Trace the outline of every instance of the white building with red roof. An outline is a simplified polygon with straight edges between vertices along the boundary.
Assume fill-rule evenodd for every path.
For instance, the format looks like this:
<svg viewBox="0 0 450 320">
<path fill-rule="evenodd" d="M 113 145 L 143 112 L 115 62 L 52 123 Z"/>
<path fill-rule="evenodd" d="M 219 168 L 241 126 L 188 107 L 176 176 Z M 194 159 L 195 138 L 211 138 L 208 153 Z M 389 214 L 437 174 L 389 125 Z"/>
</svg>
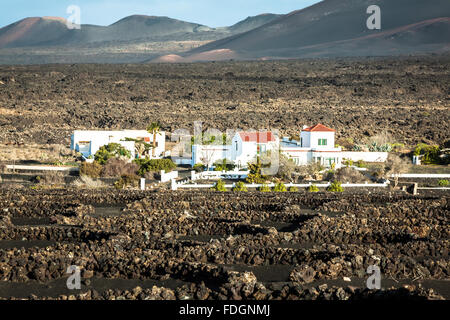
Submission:
<svg viewBox="0 0 450 320">
<path fill-rule="evenodd" d="M 318 163 L 325 167 L 331 167 L 340 168 L 344 159 L 355 161 L 362 160 L 368 162 L 385 162 L 388 156 L 388 152 L 365 152 L 343 151 L 341 147 L 336 147 L 335 142 L 335 130 L 320 123 L 310 127 L 304 126 L 300 133 L 300 141 L 292 140 L 288 138 L 279 139 L 278 134 L 273 131 L 243 131 L 235 133 L 231 141 L 224 145 L 196 145 L 192 146 L 192 166 L 198 163 L 202 163 L 210 167 L 215 163 L 220 162 L 225 159 L 228 163 L 232 163 L 241 168 L 246 168 L 249 162 L 253 162 L 259 157 L 265 156 L 272 159 L 271 163 L 277 163 L 278 151 L 292 160 L 296 165 L 306 165 L 313 162 Z"/>
<path fill-rule="evenodd" d="M 343 160 L 341 147 L 335 147 L 335 130 L 327 127 L 321 123 L 311 127 L 304 127 L 300 133 L 300 141 L 285 139 L 280 140 L 277 134 L 272 131 L 244 131 L 238 132 L 232 137 L 231 144 L 225 145 L 194 145 L 192 151 L 192 165 L 202 163 L 209 167 L 215 163 L 225 159 L 229 162 L 233 163 L 240 168 L 246 167 L 249 162 L 254 162 L 257 158 L 264 155 L 268 156 L 275 152 L 280 152 L 292 160 L 298 165 L 305 165 L 312 162 L 318 162 L 326 167 L 330 167 L 334 164 L 336 168 L 340 167 Z"/>
<path fill-rule="evenodd" d="M 216 163 L 221 162 L 225 159 L 230 163 L 232 163 L 239 167 L 246 167 L 249 162 L 255 161 L 257 157 L 266 154 L 272 150 L 276 150 L 278 153 L 279 145 L 279 138 L 273 131 L 243 131 L 235 133 L 235 134 L 231 140 L 231 144 L 225 145 L 216 143 L 192 146 L 192 167 L 196 164 L 202 164 L 208 167 L 212 166 Z"/>
<path fill-rule="evenodd" d="M 339 147 L 335 147 L 335 130 L 327 127 L 321 123 L 310 127 L 304 127 L 300 134 L 300 141 L 284 139 L 281 142 L 280 147 L 280 151 L 294 161 L 298 165 L 305 165 L 312 162 L 318 162 L 326 167 L 330 167 L 334 164 L 337 168 L 341 166 L 342 160 L 342 149 Z"/>
<path fill-rule="evenodd" d="M 261 156 L 273 151 L 278 152 L 279 146 L 279 138 L 273 131 L 250 131 L 248 132 L 239 132 L 234 135 L 231 146 L 231 159 L 239 168 L 244 167 L 250 162 L 255 161 L 258 156 Z"/>
</svg>

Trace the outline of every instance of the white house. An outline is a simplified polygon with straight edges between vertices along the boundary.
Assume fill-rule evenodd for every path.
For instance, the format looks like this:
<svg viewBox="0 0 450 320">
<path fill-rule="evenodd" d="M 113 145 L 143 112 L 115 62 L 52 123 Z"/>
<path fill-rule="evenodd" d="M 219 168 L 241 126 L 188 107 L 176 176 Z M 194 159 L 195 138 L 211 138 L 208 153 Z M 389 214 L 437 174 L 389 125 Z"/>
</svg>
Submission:
<svg viewBox="0 0 450 320">
<path fill-rule="evenodd" d="M 231 161 L 231 146 L 227 145 L 207 144 L 209 145 L 192 145 L 192 156 L 191 165 L 193 166 L 196 164 L 202 164 L 210 168 L 215 163 L 226 159 Z"/>
<path fill-rule="evenodd" d="M 273 152 L 280 152 L 292 160 L 298 165 L 305 165 L 312 162 L 319 163 L 325 167 L 330 167 L 334 165 L 337 168 L 341 167 L 344 159 L 356 161 L 361 160 L 368 162 L 386 162 L 388 152 L 344 152 L 341 147 L 335 147 L 335 130 L 327 127 L 320 123 L 310 127 L 304 126 L 300 133 L 300 141 L 292 140 L 288 138 L 283 138 L 280 142 L 277 135 L 270 131 L 250 132 L 239 132 L 234 135 L 231 141 L 231 145 L 194 145 L 192 148 L 192 166 L 198 163 L 202 163 L 210 166 L 217 161 L 225 159 L 239 167 L 244 167 L 250 162 L 254 161 L 259 156 Z"/>
<path fill-rule="evenodd" d="M 251 132 L 240 132 L 236 133 L 232 140 L 231 151 L 231 161 L 240 168 L 245 167 L 247 163 L 255 161 L 257 157 L 274 151 L 278 152 L 279 146 L 279 138 L 275 134 L 270 131 L 255 131 Z"/>
<path fill-rule="evenodd" d="M 311 162 L 318 162 L 326 167 L 330 167 L 335 163 L 336 168 L 340 167 L 342 162 L 342 149 L 339 147 L 335 148 L 335 130 L 327 127 L 321 124 L 310 127 L 304 127 L 300 134 L 300 141 L 285 139 L 282 140 L 280 146 L 280 151 L 288 157 L 292 159 L 297 165 L 305 165 Z"/>
<path fill-rule="evenodd" d="M 71 137 L 71 149 L 81 153 L 86 158 L 93 156 L 101 147 L 110 143 L 118 143 L 131 152 L 132 158 L 142 157 L 146 155 L 152 158 L 153 152 L 151 148 L 147 154 L 144 153 L 140 154 L 142 151 L 137 148 L 135 140 L 139 140 L 153 145 L 153 134 L 145 130 L 131 130 L 109 131 L 81 130 L 75 130 Z M 161 131 L 156 134 L 156 147 L 154 153 L 156 158 L 164 157 L 165 147 L 165 132 Z"/>
<path fill-rule="evenodd" d="M 262 155 L 272 150 L 278 150 L 279 138 L 269 131 L 262 131 L 258 132 L 255 131 L 251 132 L 237 132 L 233 137 L 231 141 L 231 145 L 209 144 L 207 145 L 192 145 L 192 166 L 199 163 L 203 164 L 210 167 L 215 163 L 225 159 L 229 162 L 234 164 L 239 167 L 244 167 L 250 162 L 256 160 L 257 156 Z"/>
</svg>

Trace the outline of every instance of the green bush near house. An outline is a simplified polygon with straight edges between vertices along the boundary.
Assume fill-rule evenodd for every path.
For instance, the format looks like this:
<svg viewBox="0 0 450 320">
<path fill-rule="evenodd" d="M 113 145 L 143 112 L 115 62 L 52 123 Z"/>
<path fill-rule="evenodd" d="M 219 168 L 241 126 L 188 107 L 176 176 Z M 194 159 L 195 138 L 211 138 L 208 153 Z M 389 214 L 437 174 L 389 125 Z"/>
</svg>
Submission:
<svg viewBox="0 0 450 320">
<path fill-rule="evenodd" d="M 342 163 L 346 166 L 349 167 L 349 166 L 353 166 L 353 161 L 351 160 L 346 160 Z"/>
<path fill-rule="evenodd" d="M 288 191 L 291 192 L 297 192 L 300 190 L 296 187 L 294 186 L 290 186 L 292 187 L 289 187 Z"/>
<path fill-rule="evenodd" d="M 228 190 L 225 188 L 225 184 L 220 178 L 216 183 L 216 184 L 210 189 L 215 191 L 224 192 Z"/>
<path fill-rule="evenodd" d="M 235 167 L 235 165 L 231 163 L 227 162 L 226 158 L 225 160 L 224 158 L 223 160 L 215 162 L 214 165 L 215 169 L 213 170 L 218 171 L 230 171 L 234 169 Z"/>
<path fill-rule="evenodd" d="M 286 192 L 287 190 L 286 186 L 281 182 L 279 183 L 278 183 L 274 186 L 273 191 L 276 192 Z"/>
<path fill-rule="evenodd" d="M 258 156 L 256 163 L 248 163 L 248 168 L 250 172 L 246 180 L 249 183 L 255 183 L 257 184 L 262 183 L 267 180 L 267 177 L 263 176 L 262 173 L 262 166 L 260 158 Z"/>
<path fill-rule="evenodd" d="M 240 181 L 239 183 L 238 181 L 233 189 L 233 191 L 240 192 L 247 192 L 248 190 L 244 183 L 245 182 Z"/>
<path fill-rule="evenodd" d="M 164 172 L 169 172 L 176 168 L 176 164 L 170 159 L 137 159 L 133 161 L 139 165 L 139 167 L 138 174 L 142 176 L 146 173 L 149 172 L 158 172 L 162 170 L 166 171 Z"/>
<path fill-rule="evenodd" d="M 438 185 L 442 187 L 446 187 L 450 185 L 448 184 L 450 184 L 448 180 L 439 180 L 438 183 Z"/>
<path fill-rule="evenodd" d="M 258 188 L 258 191 L 263 192 L 271 192 L 271 191 L 270 187 L 266 184 L 263 184 L 262 186 Z"/>
<path fill-rule="evenodd" d="M 198 163 L 193 166 L 194 171 L 196 171 L 198 173 L 205 171 L 206 167 L 202 164 L 200 163 Z"/>
<path fill-rule="evenodd" d="M 356 166 L 359 168 L 366 168 L 367 166 L 368 165 L 364 162 L 366 161 L 360 160 L 359 159 L 356 163 Z"/>
<path fill-rule="evenodd" d="M 101 147 L 96 153 L 94 157 L 95 161 L 102 165 L 106 163 L 110 158 L 118 157 L 122 157 L 131 158 L 131 152 L 118 143 L 111 143 L 109 144 Z"/>
<path fill-rule="evenodd" d="M 319 188 L 315 185 L 312 185 L 308 187 L 307 190 L 309 192 L 319 192 Z"/>
<path fill-rule="evenodd" d="M 328 191 L 333 192 L 343 192 L 344 190 L 341 184 L 341 182 L 337 181 L 333 181 L 335 182 L 332 182 L 330 186 L 327 189 Z"/>
<path fill-rule="evenodd" d="M 435 145 L 428 145 L 423 143 L 419 143 L 416 147 L 414 151 L 414 155 L 417 156 L 421 155 L 421 163 L 426 165 L 429 164 L 440 164 L 441 160 L 439 156 L 440 154 L 440 150 L 439 146 Z"/>
</svg>

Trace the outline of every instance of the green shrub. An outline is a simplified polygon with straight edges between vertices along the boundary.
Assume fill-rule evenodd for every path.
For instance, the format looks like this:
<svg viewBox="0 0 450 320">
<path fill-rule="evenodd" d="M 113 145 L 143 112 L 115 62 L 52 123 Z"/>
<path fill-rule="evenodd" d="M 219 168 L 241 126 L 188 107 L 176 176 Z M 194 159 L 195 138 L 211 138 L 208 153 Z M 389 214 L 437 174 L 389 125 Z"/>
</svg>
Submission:
<svg viewBox="0 0 450 320">
<path fill-rule="evenodd" d="M 343 192 L 344 190 L 341 184 L 341 182 L 337 181 L 333 181 L 335 182 L 332 182 L 330 186 L 326 189 L 329 191 L 334 192 Z"/>
<path fill-rule="evenodd" d="M 80 167 L 80 175 L 89 176 L 87 177 L 95 178 L 99 178 L 101 174 L 103 168 L 102 167 L 99 163 L 94 161 L 95 162 L 91 163 L 83 162 Z"/>
<path fill-rule="evenodd" d="M 308 187 L 307 190 L 309 192 L 318 192 L 319 190 L 319 189 L 316 185 L 312 185 Z"/>
<path fill-rule="evenodd" d="M 366 161 L 360 160 L 358 160 L 356 164 L 357 167 L 360 168 L 366 168 L 367 166 L 368 165 L 364 162 Z"/>
<path fill-rule="evenodd" d="M 114 183 L 114 187 L 117 189 L 123 189 L 129 186 L 136 187 L 138 187 L 140 178 L 137 175 L 133 174 L 125 174 L 127 175 L 122 175 L 120 179 L 119 179 Z"/>
<path fill-rule="evenodd" d="M 233 189 L 233 191 L 242 192 L 247 192 L 248 190 L 244 183 L 241 180 L 239 183 L 238 181 Z"/>
<path fill-rule="evenodd" d="M 205 171 L 206 167 L 202 164 L 200 163 L 198 163 L 193 166 L 194 171 L 196 171 L 198 173 Z"/>
<path fill-rule="evenodd" d="M 442 187 L 446 187 L 449 186 L 449 181 L 447 180 L 439 180 L 438 183 L 438 185 Z"/>
<path fill-rule="evenodd" d="M 224 160 L 219 161 L 215 163 L 214 162 L 215 171 L 230 171 L 234 169 L 235 167 L 235 165 L 231 163 L 228 163 L 226 159 L 222 159 Z"/>
<path fill-rule="evenodd" d="M 166 173 L 172 171 L 175 167 L 176 169 L 176 164 L 170 159 L 137 159 L 133 161 L 139 165 L 139 167 L 138 174 L 142 176 L 146 173 L 149 172 L 158 172 L 164 169 Z"/>
<path fill-rule="evenodd" d="M 279 183 L 277 183 L 274 187 L 273 191 L 276 192 L 286 192 L 287 190 L 286 186 L 281 182 Z"/>
<path fill-rule="evenodd" d="M 249 183 L 254 183 L 258 184 L 263 182 L 266 181 L 266 177 L 262 175 L 262 166 L 260 158 L 258 156 L 256 163 L 248 163 L 248 168 L 250 172 L 246 180 Z"/>
<path fill-rule="evenodd" d="M 353 166 L 353 161 L 351 160 L 346 160 L 343 162 L 345 166 L 350 167 L 348 166 Z"/>
<path fill-rule="evenodd" d="M 414 155 L 417 156 L 422 155 L 421 159 L 421 163 L 426 165 L 427 164 L 440 164 L 441 160 L 439 156 L 440 154 L 440 150 L 439 146 L 435 145 L 428 145 L 423 143 L 419 143 L 421 144 L 418 144 L 414 151 Z"/>
<path fill-rule="evenodd" d="M 263 192 L 271 192 L 271 191 L 270 187 L 266 184 L 263 184 L 262 186 L 258 188 L 258 191 Z"/>
<path fill-rule="evenodd" d="M 211 190 L 223 192 L 227 191 L 226 187 L 225 189 L 225 184 L 220 178 L 215 185 L 211 188 Z"/>
<path fill-rule="evenodd" d="M 296 187 L 294 186 L 290 186 L 292 187 L 289 187 L 288 191 L 291 192 L 297 192 L 300 190 Z"/>
<path fill-rule="evenodd" d="M 96 153 L 94 158 L 96 162 L 100 163 L 102 165 L 106 163 L 110 158 L 121 157 L 131 158 L 131 152 L 118 143 L 111 143 L 109 144 L 101 147 Z"/>
</svg>

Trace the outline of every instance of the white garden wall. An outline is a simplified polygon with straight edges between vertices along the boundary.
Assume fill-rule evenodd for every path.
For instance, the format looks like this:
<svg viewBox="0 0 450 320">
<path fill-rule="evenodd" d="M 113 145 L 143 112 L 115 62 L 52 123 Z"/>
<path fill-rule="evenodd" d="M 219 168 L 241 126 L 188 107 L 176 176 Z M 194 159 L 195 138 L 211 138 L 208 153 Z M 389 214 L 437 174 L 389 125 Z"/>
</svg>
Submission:
<svg viewBox="0 0 450 320">
<path fill-rule="evenodd" d="M 173 179 L 174 179 L 178 178 L 178 171 L 172 171 L 166 174 L 164 170 L 161 170 L 160 175 L 161 173 L 161 182 L 163 183 L 171 181 Z"/>
<path fill-rule="evenodd" d="M 366 162 L 386 162 L 388 156 L 388 152 L 355 152 L 343 151 L 342 154 L 342 159 L 352 160 L 353 161 L 357 161 L 362 160 Z"/>
</svg>

